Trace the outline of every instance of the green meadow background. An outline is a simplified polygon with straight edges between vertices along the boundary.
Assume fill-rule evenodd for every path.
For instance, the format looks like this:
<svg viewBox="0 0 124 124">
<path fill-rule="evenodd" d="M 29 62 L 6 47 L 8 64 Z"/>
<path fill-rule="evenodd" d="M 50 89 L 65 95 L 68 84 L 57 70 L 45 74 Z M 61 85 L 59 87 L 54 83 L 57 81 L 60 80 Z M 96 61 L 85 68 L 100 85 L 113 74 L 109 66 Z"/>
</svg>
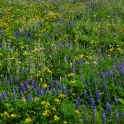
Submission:
<svg viewBox="0 0 124 124">
<path fill-rule="evenodd" d="M 124 124 L 124 0 L 53 0 L 0 0 L 0 124 L 27 124 L 25 123 L 34 124 Z"/>
</svg>

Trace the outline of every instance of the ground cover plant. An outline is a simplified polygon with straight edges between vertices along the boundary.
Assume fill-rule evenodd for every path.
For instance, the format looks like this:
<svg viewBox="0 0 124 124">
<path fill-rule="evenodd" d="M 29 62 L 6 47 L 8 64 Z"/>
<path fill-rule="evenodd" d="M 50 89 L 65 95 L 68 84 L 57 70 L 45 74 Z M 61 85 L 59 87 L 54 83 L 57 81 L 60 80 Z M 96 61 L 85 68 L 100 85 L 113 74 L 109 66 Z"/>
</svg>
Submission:
<svg viewBox="0 0 124 124">
<path fill-rule="evenodd" d="M 90 1 L 84 0 L 11 0 L 0 0 L 0 124 L 27 124 L 25 123 L 34 124 L 124 124 L 124 5 L 124 0 L 94 0 Z"/>
</svg>

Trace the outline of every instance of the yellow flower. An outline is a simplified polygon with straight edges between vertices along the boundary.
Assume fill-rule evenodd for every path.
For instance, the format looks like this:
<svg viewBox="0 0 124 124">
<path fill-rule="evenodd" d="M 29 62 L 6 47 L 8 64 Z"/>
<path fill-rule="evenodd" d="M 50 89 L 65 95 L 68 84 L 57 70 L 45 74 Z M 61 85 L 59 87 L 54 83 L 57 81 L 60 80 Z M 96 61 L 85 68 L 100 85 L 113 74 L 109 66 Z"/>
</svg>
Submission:
<svg viewBox="0 0 124 124">
<path fill-rule="evenodd" d="M 45 103 L 45 108 L 49 107 L 50 105 L 50 103 L 48 102 Z"/>
<path fill-rule="evenodd" d="M 9 115 L 5 110 L 3 114 L 7 116 L 9 116 Z"/>
<path fill-rule="evenodd" d="M 60 103 L 60 100 L 58 99 L 53 100 L 57 103 Z"/>
<path fill-rule="evenodd" d="M 13 118 L 17 116 L 15 114 L 11 114 L 11 115 L 9 116 Z"/>
<path fill-rule="evenodd" d="M 21 46 L 22 50 L 24 47 L 25 46 Z"/>
<path fill-rule="evenodd" d="M 4 56 L 3 55 L 0 51 L 0 56 Z"/>
<path fill-rule="evenodd" d="M 45 88 L 47 88 L 48 87 L 46 83 L 44 83 L 43 86 Z"/>
<path fill-rule="evenodd" d="M 48 68 L 47 67 L 47 72 L 50 73 L 52 73 L 52 71 Z"/>
<path fill-rule="evenodd" d="M 59 97 L 64 98 L 66 96 L 64 94 L 60 94 Z"/>
<path fill-rule="evenodd" d="M 26 51 L 25 52 L 24 50 L 23 55 L 29 55 L 30 53 Z"/>
<path fill-rule="evenodd" d="M 108 50 L 112 51 L 114 50 L 114 49 L 113 47 Z"/>
<path fill-rule="evenodd" d="M 41 83 L 43 80 L 41 77 L 40 79 Z"/>
<path fill-rule="evenodd" d="M 76 83 L 76 80 L 72 80 L 70 81 L 72 84 Z"/>
<path fill-rule="evenodd" d="M 72 67 L 72 63 L 70 63 L 71 68 Z"/>
<path fill-rule="evenodd" d="M 56 108 L 52 108 L 53 111 L 56 111 Z"/>
<path fill-rule="evenodd" d="M 31 50 L 32 53 L 35 53 L 37 51 L 35 50 Z"/>
<path fill-rule="evenodd" d="M 120 53 L 124 53 L 123 52 L 121 48 L 117 48 L 117 49 Z"/>
<path fill-rule="evenodd" d="M 78 60 L 80 58 L 77 56 L 75 56 L 75 59 Z"/>
<path fill-rule="evenodd" d="M 64 121 L 64 124 L 67 124 L 67 121 Z"/>
<path fill-rule="evenodd" d="M 49 116 L 50 115 L 50 111 L 49 110 L 45 110 L 42 114 L 44 116 Z"/>
<path fill-rule="evenodd" d="M 42 101 L 41 104 L 44 105 L 45 103 L 45 101 Z"/>
<path fill-rule="evenodd" d="M 80 113 L 79 110 L 74 110 L 76 111 L 74 112 L 79 114 Z"/>
<path fill-rule="evenodd" d="M 74 73 L 71 73 L 66 76 L 68 77 L 74 76 Z"/>
<path fill-rule="evenodd" d="M 36 97 L 34 100 L 37 101 L 40 99 Z"/>
<path fill-rule="evenodd" d="M 27 123 L 32 122 L 32 120 L 29 116 L 28 118 L 26 118 L 25 122 Z"/>
<path fill-rule="evenodd" d="M 16 58 L 13 57 L 11 58 L 8 59 L 10 60 L 14 60 Z"/>
<path fill-rule="evenodd" d="M 79 55 L 80 60 L 82 57 L 83 59 L 83 54 Z"/>
<path fill-rule="evenodd" d="M 26 102 L 26 99 L 23 97 L 21 101 Z"/>
<path fill-rule="evenodd" d="M 55 115 L 54 118 L 55 121 L 57 121 L 61 119 L 59 117 Z"/>
</svg>

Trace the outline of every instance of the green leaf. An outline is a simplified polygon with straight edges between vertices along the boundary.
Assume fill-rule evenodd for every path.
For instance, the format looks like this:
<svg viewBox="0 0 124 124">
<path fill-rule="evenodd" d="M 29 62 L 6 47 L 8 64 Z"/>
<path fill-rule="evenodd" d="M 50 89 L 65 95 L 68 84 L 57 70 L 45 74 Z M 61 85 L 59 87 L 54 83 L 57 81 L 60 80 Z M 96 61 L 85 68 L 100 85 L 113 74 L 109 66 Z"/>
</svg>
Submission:
<svg viewBox="0 0 124 124">
<path fill-rule="evenodd" d="M 122 103 L 123 105 L 124 103 L 124 99 L 120 98 L 118 98 L 118 101 Z"/>
<path fill-rule="evenodd" d="M 6 103 L 4 104 L 8 109 L 11 105 L 9 103 Z"/>
</svg>

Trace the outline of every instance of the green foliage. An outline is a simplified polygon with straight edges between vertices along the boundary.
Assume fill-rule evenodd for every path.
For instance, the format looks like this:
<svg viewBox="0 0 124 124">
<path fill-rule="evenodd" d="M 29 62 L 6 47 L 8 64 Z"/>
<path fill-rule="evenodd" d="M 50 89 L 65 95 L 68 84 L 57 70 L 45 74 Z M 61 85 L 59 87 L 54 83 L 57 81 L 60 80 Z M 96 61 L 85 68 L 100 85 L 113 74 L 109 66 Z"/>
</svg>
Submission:
<svg viewBox="0 0 124 124">
<path fill-rule="evenodd" d="M 0 10 L 0 124 L 34 124 L 41 124 L 39 123 L 47 124 L 100 124 L 104 123 L 108 124 L 116 123 L 121 124 L 124 122 L 123 112 L 124 112 L 124 38 L 124 6 L 124 2 L 121 0 L 118 1 L 114 0 L 96 0 L 92 1 L 82 0 L 59 0 L 55 1 L 51 0 L 29 0 L 31 1 L 23 0 L 15 0 L 11 1 L 5 0 L 0 0 L 1 9 Z M 111 110 L 109 113 L 106 107 L 108 100 L 111 105 Z M 104 111 L 107 120 L 104 122 L 102 116 Z"/>
</svg>

